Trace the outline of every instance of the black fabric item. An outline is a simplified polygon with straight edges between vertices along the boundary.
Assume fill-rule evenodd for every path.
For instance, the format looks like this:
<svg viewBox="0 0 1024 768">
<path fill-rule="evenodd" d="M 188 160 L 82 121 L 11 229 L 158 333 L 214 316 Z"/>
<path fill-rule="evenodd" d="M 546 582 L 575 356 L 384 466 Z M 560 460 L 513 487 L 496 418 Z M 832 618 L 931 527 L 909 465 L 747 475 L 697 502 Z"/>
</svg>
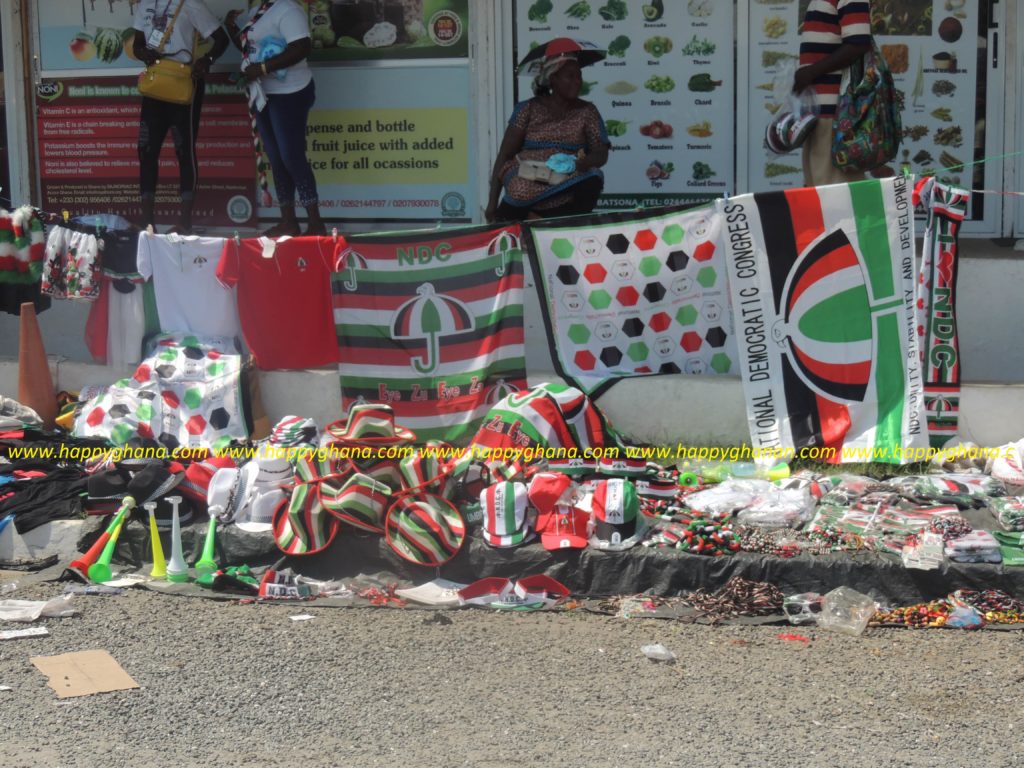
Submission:
<svg viewBox="0 0 1024 768">
<path fill-rule="evenodd" d="M 90 499 L 103 499 L 122 498 L 128 493 L 128 485 L 132 475 L 126 469 L 116 468 L 92 474 L 87 481 L 88 495 Z"/>
<path fill-rule="evenodd" d="M 21 303 L 32 303 L 37 314 L 49 309 L 51 305 L 51 298 L 40 293 L 40 283 L 36 282 L 28 284 L 0 282 L 0 311 L 20 317 Z"/>
<path fill-rule="evenodd" d="M 135 499 L 138 506 L 165 495 L 177 486 L 184 477 L 183 473 L 172 473 L 163 463 L 153 463 L 144 467 L 133 475 L 127 486 L 127 493 Z"/>
<path fill-rule="evenodd" d="M 0 518 L 13 513 L 15 528 L 19 534 L 24 534 L 52 520 L 77 518 L 83 516 L 83 498 L 87 491 L 87 479 L 79 468 L 65 467 L 56 470 L 43 477 L 20 481 L 7 485 L 15 492 L 12 496 L 0 502 Z"/>
</svg>

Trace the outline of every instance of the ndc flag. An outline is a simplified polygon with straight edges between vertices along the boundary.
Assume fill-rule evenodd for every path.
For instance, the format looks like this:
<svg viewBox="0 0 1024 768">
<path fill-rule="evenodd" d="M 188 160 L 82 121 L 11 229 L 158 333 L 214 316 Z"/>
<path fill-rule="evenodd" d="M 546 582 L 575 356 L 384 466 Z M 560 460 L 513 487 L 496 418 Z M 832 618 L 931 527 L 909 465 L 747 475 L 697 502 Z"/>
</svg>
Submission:
<svg viewBox="0 0 1024 768">
<path fill-rule="evenodd" d="M 877 461 L 896 463 L 923 458 L 903 453 L 928 446 L 923 413 L 922 375 L 915 318 L 914 221 L 908 179 L 896 178 L 740 196 L 721 202 L 720 240 L 729 272 L 733 315 L 752 442 L 754 448 L 824 448 L 820 458 L 835 463 Z"/>
<path fill-rule="evenodd" d="M 556 219 L 526 224 L 526 242 L 556 371 L 570 384 L 595 398 L 623 378 L 664 374 L 718 375 L 736 373 L 736 353 L 722 250 L 716 246 L 719 216 L 709 207 L 572 217 L 570 224 Z"/>
<path fill-rule="evenodd" d="M 339 362 L 343 409 L 347 410 L 355 402 L 390 403 L 398 423 L 412 430 L 420 441 L 431 439 L 454 441 L 474 433 L 492 405 L 509 394 L 526 389 L 523 311 L 523 264 L 518 225 L 496 228 L 477 227 L 349 237 L 350 251 L 332 277 L 334 315 L 340 355 Z"/>
</svg>

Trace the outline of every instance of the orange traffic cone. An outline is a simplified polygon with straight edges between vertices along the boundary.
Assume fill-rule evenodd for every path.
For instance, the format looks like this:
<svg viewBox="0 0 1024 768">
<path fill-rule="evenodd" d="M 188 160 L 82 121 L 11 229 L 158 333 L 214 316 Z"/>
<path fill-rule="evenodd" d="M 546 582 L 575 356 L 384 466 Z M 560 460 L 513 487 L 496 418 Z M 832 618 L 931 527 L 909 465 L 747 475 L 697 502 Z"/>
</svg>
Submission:
<svg viewBox="0 0 1024 768">
<path fill-rule="evenodd" d="M 21 303 L 20 313 L 19 368 L 18 400 L 22 404 L 35 410 L 42 420 L 44 428 L 53 430 L 57 411 L 57 404 L 54 386 L 49 367 L 35 310 L 34 303 Z"/>
</svg>

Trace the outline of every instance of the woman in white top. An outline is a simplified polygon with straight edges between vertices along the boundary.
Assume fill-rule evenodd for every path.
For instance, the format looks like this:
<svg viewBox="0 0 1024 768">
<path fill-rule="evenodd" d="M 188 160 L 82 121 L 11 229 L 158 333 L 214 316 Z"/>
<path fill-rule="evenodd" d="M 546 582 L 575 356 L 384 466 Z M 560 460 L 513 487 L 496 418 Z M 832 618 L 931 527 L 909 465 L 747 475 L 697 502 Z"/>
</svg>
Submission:
<svg viewBox="0 0 1024 768">
<path fill-rule="evenodd" d="M 250 105 L 255 114 L 259 135 L 273 171 L 275 191 L 282 218 L 278 224 L 266 232 L 266 236 L 299 235 L 300 230 L 295 211 L 296 200 L 307 210 L 307 235 L 325 234 L 326 229 L 320 216 L 316 183 L 306 152 L 306 130 L 309 112 L 315 101 L 315 87 L 307 59 L 312 48 L 306 6 L 294 0 L 265 0 L 251 12 L 245 25 L 240 29 L 234 21 L 240 12 L 233 11 L 228 14 L 226 25 L 231 40 L 243 53 L 242 70 L 250 85 Z"/>
<path fill-rule="evenodd" d="M 183 105 L 166 102 L 144 96 L 142 100 L 138 146 L 143 227 L 155 224 L 155 206 L 160 152 L 168 131 L 170 131 L 179 165 L 181 212 L 175 230 L 183 234 L 191 234 L 192 214 L 197 183 L 196 141 L 205 86 L 204 78 L 212 64 L 227 49 L 228 39 L 220 23 L 200 0 L 141 0 L 136 9 L 133 25 L 134 29 L 133 52 L 137 59 L 148 65 L 161 57 L 192 64 L 195 81 L 193 103 Z M 193 55 L 198 39 L 213 37 L 214 45 L 207 55 L 193 61 Z"/>
</svg>

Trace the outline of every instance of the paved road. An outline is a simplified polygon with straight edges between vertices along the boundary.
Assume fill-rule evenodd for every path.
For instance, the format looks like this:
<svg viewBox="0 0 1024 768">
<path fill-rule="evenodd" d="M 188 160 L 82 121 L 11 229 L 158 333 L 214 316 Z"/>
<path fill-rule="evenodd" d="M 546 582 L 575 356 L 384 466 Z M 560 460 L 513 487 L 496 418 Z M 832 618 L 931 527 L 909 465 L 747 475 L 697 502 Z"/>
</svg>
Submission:
<svg viewBox="0 0 1024 768">
<path fill-rule="evenodd" d="M 79 618 L 44 620 L 52 636 L 0 643 L 0 683 L 14 689 L 0 694 L 0 766 L 27 766 L 308 766 L 709 766 L 1021 766 L 1022 632 L 870 630 L 861 638 L 775 627 L 702 627 L 652 620 L 623 620 L 584 614 L 493 614 L 483 610 L 447 612 L 440 622 L 432 611 L 233 604 L 135 591 L 116 597 L 81 597 Z M 107 648 L 142 689 L 58 701 L 28 657 Z M 659 641 L 680 656 L 675 666 L 651 663 L 641 655 L 639 646 Z M 43 598 L 60 592 L 58 584 L 20 589 L 13 597 Z M 780 640 L 779 631 L 806 634 L 810 644 Z M 311 621 L 292 622 L 288 616 L 313 613 Z"/>
</svg>

